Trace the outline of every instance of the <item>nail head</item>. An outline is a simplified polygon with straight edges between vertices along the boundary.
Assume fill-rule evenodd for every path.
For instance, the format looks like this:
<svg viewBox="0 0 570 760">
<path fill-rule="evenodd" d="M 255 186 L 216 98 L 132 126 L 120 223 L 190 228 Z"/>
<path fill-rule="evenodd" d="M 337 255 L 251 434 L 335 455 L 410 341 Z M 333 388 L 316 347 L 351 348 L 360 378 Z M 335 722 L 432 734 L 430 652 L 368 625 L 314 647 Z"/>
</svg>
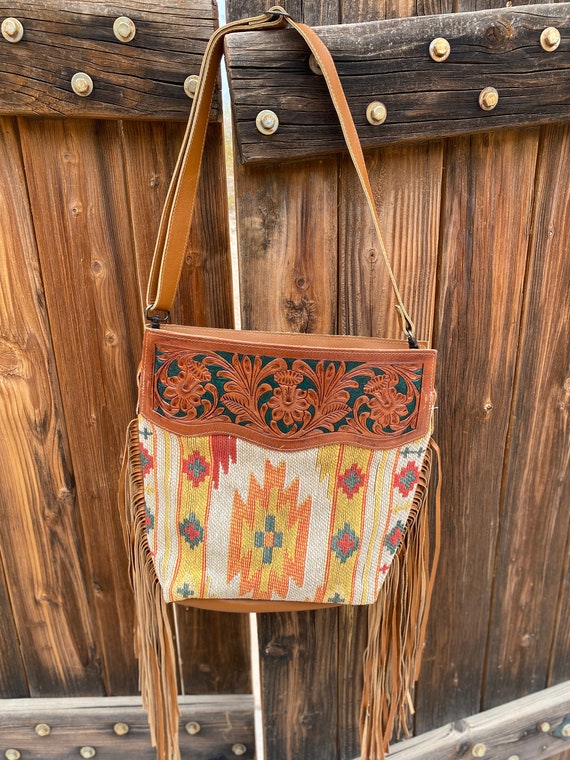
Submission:
<svg viewBox="0 0 570 760">
<path fill-rule="evenodd" d="M 232 751 L 234 755 L 239 756 L 245 755 L 247 751 L 247 747 L 243 744 L 241 743 L 237 743 L 232 746 Z"/>
<path fill-rule="evenodd" d="M 37 735 L 43 737 L 49 735 L 51 732 L 51 728 L 48 724 L 42 723 L 35 725 L 35 731 Z"/>
<path fill-rule="evenodd" d="M 188 723 L 187 723 L 185 727 L 186 732 L 191 735 L 195 735 L 199 733 L 201 729 L 201 728 L 200 724 L 196 721 L 192 721 Z"/>
<path fill-rule="evenodd" d="M 116 38 L 122 42 L 129 42 L 136 36 L 136 27 L 133 21 L 128 17 L 122 16 L 117 18 L 116 18 L 113 24 L 113 31 Z"/>
<path fill-rule="evenodd" d="M 487 751 L 486 745 L 483 743 L 478 743 L 472 747 L 472 756 L 479 758 L 484 757 Z"/>
<path fill-rule="evenodd" d="M 184 90 L 187 96 L 194 99 L 196 93 L 199 81 L 199 75 L 190 75 L 185 79 L 184 84 Z"/>
<path fill-rule="evenodd" d="M 547 27 L 541 32 L 540 41 L 541 47 L 547 52 L 553 52 L 559 47 L 561 40 L 560 31 L 554 27 Z"/>
<path fill-rule="evenodd" d="M 451 50 L 449 41 L 441 37 L 433 39 L 429 46 L 429 54 L 432 59 L 437 62 L 443 62 L 449 57 Z"/>
<path fill-rule="evenodd" d="M 11 748 L 6 750 L 5 755 L 6 760 L 19 760 L 21 757 L 21 753 L 16 749 Z"/>
<path fill-rule="evenodd" d="M 370 124 L 375 126 L 383 124 L 386 120 L 387 116 L 387 108 L 381 101 L 373 101 L 367 106 L 366 115 L 367 119 Z"/>
<path fill-rule="evenodd" d="M 17 43 L 22 39 L 24 31 L 22 23 L 16 18 L 12 17 L 5 18 L 1 25 L 1 33 L 5 40 L 12 43 Z"/>
<path fill-rule="evenodd" d="M 322 76 L 323 76 L 323 74 L 321 68 L 317 62 L 313 53 L 311 53 L 309 57 L 309 66 L 312 72 L 317 75 Z"/>
<path fill-rule="evenodd" d="M 125 735 L 129 733 L 130 729 L 129 725 L 123 722 L 118 722 L 114 724 L 113 729 L 116 735 L 121 736 Z"/>
<path fill-rule="evenodd" d="M 551 726 L 550 722 L 546 721 L 543 721 L 539 723 L 538 728 L 540 732 L 545 733 L 549 733 L 551 730 Z"/>
<path fill-rule="evenodd" d="M 89 75 L 84 72 L 76 72 L 71 79 L 71 85 L 74 93 L 82 97 L 86 97 L 90 95 L 93 90 L 93 81 Z"/>
<path fill-rule="evenodd" d="M 92 758 L 96 755 L 96 751 L 93 747 L 87 746 L 85 746 L 80 749 L 80 756 L 88 760 L 88 759 Z"/>
<path fill-rule="evenodd" d="M 256 118 L 256 126 L 259 132 L 266 135 L 270 135 L 275 133 L 279 126 L 279 120 L 277 114 L 270 110 L 266 109 L 260 112 L 259 112 Z"/>
</svg>

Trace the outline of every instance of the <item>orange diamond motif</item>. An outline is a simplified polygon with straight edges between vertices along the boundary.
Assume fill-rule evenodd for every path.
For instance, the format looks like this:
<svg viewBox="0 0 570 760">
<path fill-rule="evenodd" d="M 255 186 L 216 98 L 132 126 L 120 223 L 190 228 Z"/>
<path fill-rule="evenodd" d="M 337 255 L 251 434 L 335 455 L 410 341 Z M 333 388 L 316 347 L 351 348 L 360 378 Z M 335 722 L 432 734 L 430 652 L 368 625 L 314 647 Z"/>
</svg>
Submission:
<svg viewBox="0 0 570 760">
<path fill-rule="evenodd" d="M 283 599 L 287 594 L 290 581 L 294 581 L 299 587 L 303 585 L 311 507 L 312 500 L 310 496 L 299 504 L 299 482 L 297 477 L 286 487 L 286 465 L 283 461 L 276 467 L 266 460 L 263 484 L 259 483 L 254 475 L 250 474 L 248 494 L 245 502 L 236 490 L 230 524 L 230 543 L 227 576 L 229 582 L 239 574 L 240 578 L 239 593 L 259 599 L 271 599 L 274 594 Z"/>
</svg>

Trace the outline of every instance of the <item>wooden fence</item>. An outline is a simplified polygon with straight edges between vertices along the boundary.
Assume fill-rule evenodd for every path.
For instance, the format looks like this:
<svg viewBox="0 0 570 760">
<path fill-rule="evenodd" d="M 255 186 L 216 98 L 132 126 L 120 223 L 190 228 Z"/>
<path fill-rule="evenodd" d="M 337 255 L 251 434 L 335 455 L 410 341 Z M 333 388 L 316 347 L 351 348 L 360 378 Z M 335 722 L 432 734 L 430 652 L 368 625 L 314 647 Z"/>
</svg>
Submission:
<svg viewBox="0 0 570 760">
<path fill-rule="evenodd" d="M 69 746 L 32 730 L 49 711 L 46 698 L 90 698 L 91 708 L 109 709 L 104 699 L 124 697 L 111 710 L 125 710 L 130 754 L 149 740 L 127 697 L 138 692 L 132 643 L 132 605 L 115 496 L 124 432 L 135 407 L 135 378 L 141 339 L 142 292 L 149 268 L 155 232 L 189 104 L 182 83 L 196 68 L 215 19 L 210 2 L 176 0 L 167 9 L 147 0 L 106 7 L 98 3 L 20 0 L 2 8 L 2 17 L 19 16 L 25 28 L 22 42 L 0 44 L 0 73 L 7 95 L 0 109 L 0 504 L 2 519 L 0 538 L 0 696 L 6 699 L 0 750 L 44 746 L 42 757 L 76 757 L 82 726 L 93 725 L 93 717 L 66 726 Z M 387 242 L 407 301 L 412 301 L 419 334 L 439 349 L 437 432 L 444 459 L 444 545 L 416 702 L 415 733 L 422 734 L 558 684 L 556 708 L 565 704 L 570 673 L 570 601 L 568 463 L 570 452 L 570 129 L 563 115 L 542 109 L 544 123 L 500 129 L 445 137 L 446 131 L 366 151 Z M 398 336 L 390 295 L 354 174 L 344 154 L 311 158 L 320 135 L 318 124 L 297 145 L 297 160 L 236 165 L 237 228 L 244 328 Z M 367 614 L 362 608 L 258 616 L 266 759 L 350 760 L 358 754 L 357 725 Z M 199 734 L 183 734 L 190 752 L 194 735 L 205 741 L 196 757 L 229 756 L 238 744 L 253 758 L 249 625 L 246 617 L 184 609 L 176 614 L 182 688 L 187 695 L 211 695 Z M 220 326 L 233 324 L 222 131 L 218 120 L 211 123 L 198 209 L 174 321 Z M 394 0 L 292 0 L 286 6 L 294 17 L 322 26 L 432 15 L 435 28 L 452 14 L 489 8 L 500 3 Z M 507 741 L 503 733 L 488 758 L 535 757 L 525 743 L 540 738 L 538 723 L 550 720 L 547 757 L 567 747 L 555 731 L 565 716 L 537 696 L 536 711 Z M 561 9 L 551 8 L 563 31 L 559 57 L 548 65 L 567 74 L 556 84 L 556 103 L 570 105 L 567 69 L 570 41 Z M 239 693 L 247 705 L 242 734 L 225 735 L 216 721 Z M 126 756 L 115 713 L 98 724 L 113 757 Z M 239 65 L 247 51 L 240 40 L 228 50 L 240 121 Z M 133 18 L 138 34 L 127 44 L 113 37 L 113 21 L 119 14 Z M 76 70 L 91 73 L 95 89 L 87 99 L 74 95 L 69 83 Z M 293 79 L 282 91 L 292 99 L 301 51 L 297 46 L 281 67 Z M 254 0 L 229 0 L 229 18 L 259 12 Z M 470 737 L 432 757 L 461 758 L 471 751 Z M 264 76 L 264 59 L 275 60 L 275 42 L 256 62 L 258 80 Z M 342 30 L 322 31 L 342 50 Z M 183 713 L 186 724 L 199 709 L 199 700 Z M 269 140 L 253 136 L 268 151 Z"/>
</svg>

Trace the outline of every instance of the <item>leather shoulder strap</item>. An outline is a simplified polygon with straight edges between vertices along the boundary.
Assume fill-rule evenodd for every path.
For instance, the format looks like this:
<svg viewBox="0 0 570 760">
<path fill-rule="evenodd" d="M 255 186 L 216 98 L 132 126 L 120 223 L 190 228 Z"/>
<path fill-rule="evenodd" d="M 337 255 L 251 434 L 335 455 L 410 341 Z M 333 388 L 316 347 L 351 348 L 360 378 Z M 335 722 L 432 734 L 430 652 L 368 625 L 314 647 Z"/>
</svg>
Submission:
<svg viewBox="0 0 570 760">
<path fill-rule="evenodd" d="M 394 293 L 403 329 L 412 348 L 418 346 L 413 336 L 414 326 L 403 303 L 389 260 L 357 131 L 330 52 L 315 32 L 307 25 L 294 21 L 283 8 L 276 6 L 260 16 L 229 23 L 214 32 L 205 51 L 198 84 L 188 124 L 163 211 L 153 259 L 147 293 L 147 317 L 157 312 L 170 312 L 179 280 L 193 212 L 206 133 L 217 74 L 223 51 L 223 40 L 228 33 L 276 28 L 284 25 L 284 20 L 302 36 L 321 69 L 340 123 L 346 143 L 372 216 L 380 247 Z"/>
</svg>

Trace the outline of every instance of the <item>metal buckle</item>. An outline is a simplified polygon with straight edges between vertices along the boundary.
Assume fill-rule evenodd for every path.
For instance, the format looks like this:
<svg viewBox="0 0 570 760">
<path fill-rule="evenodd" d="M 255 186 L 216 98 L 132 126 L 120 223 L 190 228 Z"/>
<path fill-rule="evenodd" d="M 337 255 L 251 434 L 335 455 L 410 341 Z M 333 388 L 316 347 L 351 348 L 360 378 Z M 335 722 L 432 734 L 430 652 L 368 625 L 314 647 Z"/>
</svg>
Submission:
<svg viewBox="0 0 570 760">
<path fill-rule="evenodd" d="M 266 11 L 274 16 L 284 18 L 291 18 L 290 14 L 286 10 L 280 6 L 275 6 L 271 8 Z"/>
<path fill-rule="evenodd" d="M 145 319 L 151 322 L 151 327 L 157 329 L 159 328 L 161 323 L 164 323 L 168 321 L 170 317 L 170 311 L 163 311 L 162 317 L 159 313 L 155 312 L 151 314 L 153 310 L 152 306 L 148 305 L 146 308 L 144 313 Z"/>
</svg>

